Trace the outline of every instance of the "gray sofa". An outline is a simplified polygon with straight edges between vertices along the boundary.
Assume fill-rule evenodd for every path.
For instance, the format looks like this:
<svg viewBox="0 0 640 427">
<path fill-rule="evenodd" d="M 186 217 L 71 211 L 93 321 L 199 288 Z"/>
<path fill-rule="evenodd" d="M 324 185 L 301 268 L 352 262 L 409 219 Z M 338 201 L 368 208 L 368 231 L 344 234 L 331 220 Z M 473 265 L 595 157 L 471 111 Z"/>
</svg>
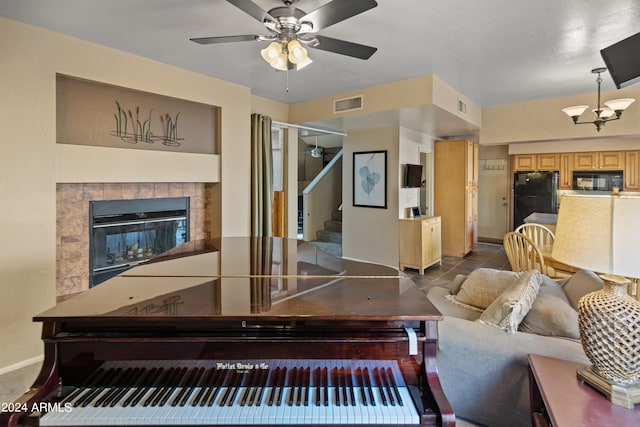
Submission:
<svg viewBox="0 0 640 427">
<path fill-rule="evenodd" d="M 507 427 L 530 426 L 527 354 L 537 354 L 589 364 L 580 343 L 575 308 L 580 297 L 602 287 L 602 281 L 591 272 L 581 271 L 567 279 L 557 282 L 545 276 L 539 275 L 541 282 L 534 301 L 516 332 L 512 333 L 480 321 L 482 311 L 461 304 L 454 299 L 463 292 L 466 283 L 477 274 L 473 272 L 468 276 L 458 276 L 450 288 L 434 287 L 428 291 L 427 297 L 445 317 L 439 324 L 439 349 L 437 357 L 437 364 L 443 388 L 457 416 L 482 425 L 493 427 Z M 496 274 L 515 274 L 510 271 Z"/>
</svg>

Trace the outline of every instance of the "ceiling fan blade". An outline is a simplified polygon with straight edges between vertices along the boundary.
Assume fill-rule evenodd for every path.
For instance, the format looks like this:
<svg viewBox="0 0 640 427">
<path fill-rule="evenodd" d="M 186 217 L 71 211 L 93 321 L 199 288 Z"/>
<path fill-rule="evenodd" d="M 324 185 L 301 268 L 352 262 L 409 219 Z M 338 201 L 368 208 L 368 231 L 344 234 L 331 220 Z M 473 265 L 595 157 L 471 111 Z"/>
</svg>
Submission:
<svg viewBox="0 0 640 427">
<path fill-rule="evenodd" d="M 243 11 L 257 20 L 263 23 L 267 21 L 275 22 L 275 19 L 266 11 L 252 1 L 250 0 L 226 0 L 230 3 Z"/>
<path fill-rule="evenodd" d="M 344 55 L 366 60 L 370 58 L 377 50 L 377 48 L 355 43 L 319 35 L 314 36 L 318 40 L 318 44 L 310 44 L 309 46 L 317 49 Z"/>
<path fill-rule="evenodd" d="M 309 21 L 313 23 L 313 28 L 310 32 L 316 32 L 342 21 L 376 7 L 378 3 L 374 0 L 334 0 L 328 3 L 300 18 L 300 22 Z"/>
<path fill-rule="evenodd" d="M 254 41 L 259 39 L 259 35 L 237 35 L 233 36 L 228 36 L 210 37 L 194 38 L 190 38 L 191 41 L 201 44 L 211 44 L 222 43 L 235 42 L 250 41 Z"/>
</svg>

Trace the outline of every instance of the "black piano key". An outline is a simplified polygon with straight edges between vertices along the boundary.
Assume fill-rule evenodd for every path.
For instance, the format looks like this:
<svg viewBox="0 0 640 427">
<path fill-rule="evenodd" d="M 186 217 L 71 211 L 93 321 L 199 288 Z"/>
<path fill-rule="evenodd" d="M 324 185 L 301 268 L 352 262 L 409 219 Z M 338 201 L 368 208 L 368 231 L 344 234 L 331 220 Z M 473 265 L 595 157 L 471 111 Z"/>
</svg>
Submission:
<svg viewBox="0 0 640 427">
<path fill-rule="evenodd" d="M 368 368 L 364 368 L 363 373 L 363 379 L 367 389 L 368 399 L 369 403 L 370 401 L 371 406 L 376 406 L 376 403 L 374 395 L 372 388 L 371 379 Z"/>
<path fill-rule="evenodd" d="M 347 389 L 349 394 L 350 404 L 352 406 L 356 406 L 356 398 L 354 392 L 354 386 L 352 372 L 351 368 L 347 368 L 346 373 L 347 371 Z"/>
<path fill-rule="evenodd" d="M 290 373 L 289 382 L 289 393 L 287 398 L 286 403 L 288 406 L 292 406 L 294 403 L 297 381 L 298 368 L 294 367 L 291 371 Z"/>
<path fill-rule="evenodd" d="M 280 374 L 280 367 L 276 367 L 271 376 L 270 375 L 270 380 L 269 385 L 271 389 L 269 395 L 268 394 L 267 404 L 268 406 L 272 406 L 274 402 L 274 398 L 276 391 L 277 380 Z"/>
<path fill-rule="evenodd" d="M 328 368 L 324 367 L 322 371 L 322 376 L 321 376 L 323 384 L 323 406 L 329 406 L 329 391 L 328 378 L 329 374 L 328 372 Z"/>
<path fill-rule="evenodd" d="M 334 399 L 336 406 L 342 406 L 342 403 L 340 389 L 340 379 L 338 373 L 338 369 L 339 368 L 335 367 L 332 370 L 332 374 L 331 379 L 332 385 L 334 388 Z"/>
<path fill-rule="evenodd" d="M 339 372 L 340 380 L 341 397 L 342 401 L 345 406 L 349 406 L 351 404 L 348 400 L 347 381 L 345 368 L 341 367 Z"/>
<path fill-rule="evenodd" d="M 314 403 L 316 406 L 320 406 L 322 401 L 321 396 L 321 383 L 322 385 L 321 376 L 321 369 L 322 368 L 318 367 L 314 370 L 314 378 L 315 392 Z"/>
<path fill-rule="evenodd" d="M 396 397 L 396 401 L 398 402 L 399 406 L 404 406 L 404 404 L 398 389 L 393 372 L 391 368 L 387 368 L 387 376 L 389 379 L 392 388 Z"/>
<path fill-rule="evenodd" d="M 380 393 L 381 400 L 384 406 L 388 406 L 388 402 L 384 387 L 383 388 L 382 380 L 380 376 L 380 373 L 378 368 L 374 368 L 373 372 L 374 376 L 374 378 L 378 387 L 379 395 Z"/>
<path fill-rule="evenodd" d="M 309 367 L 308 367 L 304 370 L 303 383 L 302 388 L 303 394 L 302 401 L 304 406 L 308 406 L 309 404 L 309 393 L 311 377 L 311 371 Z"/>
<path fill-rule="evenodd" d="M 287 375 L 287 369 L 288 368 L 284 367 L 281 369 L 279 381 L 277 388 L 277 394 L 274 402 L 276 406 L 281 406 L 284 389 L 286 383 Z"/>
</svg>

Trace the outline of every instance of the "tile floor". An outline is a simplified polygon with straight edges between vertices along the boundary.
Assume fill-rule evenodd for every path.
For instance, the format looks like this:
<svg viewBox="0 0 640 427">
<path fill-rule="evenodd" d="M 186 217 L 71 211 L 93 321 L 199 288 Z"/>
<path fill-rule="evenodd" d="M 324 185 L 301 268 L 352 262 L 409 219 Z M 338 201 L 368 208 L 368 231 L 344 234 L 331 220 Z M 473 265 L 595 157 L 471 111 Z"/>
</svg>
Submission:
<svg viewBox="0 0 640 427">
<path fill-rule="evenodd" d="M 442 264 L 433 266 L 425 270 L 424 274 L 420 275 L 416 270 L 409 269 L 405 271 L 425 294 L 431 286 L 446 286 L 454 279 L 457 274 L 468 274 L 475 269 L 483 267 L 510 270 L 510 266 L 502 245 L 482 243 L 464 258 L 447 256 L 443 257 Z M 38 363 L 4 374 L 0 376 L 0 402 L 10 402 L 22 394 L 31 386 L 39 371 L 42 364 Z M 460 419 L 457 424 L 462 427 L 475 425 Z"/>
</svg>

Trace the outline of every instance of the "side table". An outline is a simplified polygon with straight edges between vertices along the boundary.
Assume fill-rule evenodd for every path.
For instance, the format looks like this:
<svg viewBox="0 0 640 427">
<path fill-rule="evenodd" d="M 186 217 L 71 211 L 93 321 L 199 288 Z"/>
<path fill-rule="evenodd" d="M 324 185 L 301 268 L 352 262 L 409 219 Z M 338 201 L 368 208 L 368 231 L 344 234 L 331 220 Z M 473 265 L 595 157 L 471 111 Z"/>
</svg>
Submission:
<svg viewBox="0 0 640 427">
<path fill-rule="evenodd" d="M 640 404 L 632 410 L 611 403 L 602 395 L 588 385 L 577 381 L 576 372 L 583 364 L 531 354 L 529 358 L 529 377 L 531 418 L 533 426 L 573 427 L 578 426 L 588 427 L 593 426 L 640 426 Z"/>
</svg>

